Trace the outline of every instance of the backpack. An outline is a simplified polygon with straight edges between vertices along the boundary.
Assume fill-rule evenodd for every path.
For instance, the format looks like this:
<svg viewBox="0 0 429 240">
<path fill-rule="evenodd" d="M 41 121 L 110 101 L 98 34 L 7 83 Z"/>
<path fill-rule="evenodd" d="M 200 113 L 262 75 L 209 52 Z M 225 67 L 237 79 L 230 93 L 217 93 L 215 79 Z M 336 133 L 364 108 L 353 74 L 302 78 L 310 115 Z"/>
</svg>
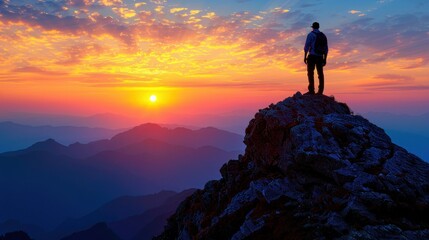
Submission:
<svg viewBox="0 0 429 240">
<path fill-rule="evenodd" d="M 314 32 L 316 35 L 316 40 L 314 46 L 314 50 L 316 54 L 321 55 L 325 54 L 327 49 L 327 39 L 324 33 L 320 32 L 318 33 Z"/>
</svg>

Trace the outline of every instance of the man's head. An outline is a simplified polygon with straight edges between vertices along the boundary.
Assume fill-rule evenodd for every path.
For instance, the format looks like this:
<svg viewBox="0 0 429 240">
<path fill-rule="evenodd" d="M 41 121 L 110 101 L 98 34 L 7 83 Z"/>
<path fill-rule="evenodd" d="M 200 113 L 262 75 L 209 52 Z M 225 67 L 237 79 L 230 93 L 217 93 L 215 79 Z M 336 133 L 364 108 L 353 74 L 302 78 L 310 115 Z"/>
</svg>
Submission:
<svg viewBox="0 0 429 240">
<path fill-rule="evenodd" d="M 314 22 L 311 27 L 314 29 L 319 29 L 319 27 L 320 27 L 318 22 Z"/>
</svg>

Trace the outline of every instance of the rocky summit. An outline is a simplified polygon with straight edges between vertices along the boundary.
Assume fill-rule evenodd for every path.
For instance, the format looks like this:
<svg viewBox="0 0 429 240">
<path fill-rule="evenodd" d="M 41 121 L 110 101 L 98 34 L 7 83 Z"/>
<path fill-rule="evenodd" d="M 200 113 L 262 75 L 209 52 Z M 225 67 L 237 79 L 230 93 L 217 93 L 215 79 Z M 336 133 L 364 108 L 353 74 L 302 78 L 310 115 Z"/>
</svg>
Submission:
<svg viewBox="0 0 429 240">
<path fill-rule="evenodd" d="M 352 113 L 346 104 L 337 102 L 334 98 L 321 95 L 302 95 L 298 92 L 293 96 L 259 111 L 249 123 L 244 141 L 246 145 L 245 154 L 223 165 L 220 170 L 222 179 L 208 182 L 203 189 L 196 192 L 181 204 L 174 215 L 170 218 L 164 232 L 157 239 L 362 239 L 429 239 L 429 164 L 393 143 L 383 130 L 362 117 Z"/>
</svg>

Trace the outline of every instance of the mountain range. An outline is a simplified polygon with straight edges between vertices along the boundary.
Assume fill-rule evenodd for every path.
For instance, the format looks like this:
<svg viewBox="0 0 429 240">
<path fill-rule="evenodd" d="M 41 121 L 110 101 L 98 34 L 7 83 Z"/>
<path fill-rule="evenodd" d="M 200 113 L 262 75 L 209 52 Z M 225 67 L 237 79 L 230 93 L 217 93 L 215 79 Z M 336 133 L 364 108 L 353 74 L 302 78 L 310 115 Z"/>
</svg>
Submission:
<svg viewBox="0 0 429 240">
<path fill-rule="evenodd" d="M 34 126 L 19 124 L 12 122 L 0 122 L 0 152 L 12 151 L 25 148 L 37 142 L 52 138 L 61 143 L 66 145 L 77 142 L 86 143 L 102 139 L 107 139 L 119 133 L 124 131 L 124 129 L 120 130 L 116 130 L 104 128 L 78 127 L 74 126 Z"/>
<path fill-rule="evenodd" d="M 154 194 L 139 196 L 124 196 L 113 200 L 84 216 L 74 219 L 70 219 L 64 222 L 53 231 L 47 234 L 39 235 L 39 239 L 62 239 L 66 240 L 75 239 L 79 240 L 86 239 L 107 239 L 107 236 L 113 239 L 131 240 L 136 239 L 142 240 L 149 239 L 156 235 L 161 233 L 168 217 L 172 215 L 180 203 L 187 197 L 197 190 L 195 189 L 189 189 L 178 193 L 171 191 L 164 191 Z"/>
<path fill-rule="evenodd" d="M 207 128 L 196 130 L 191 130 L 183 128 L 167 129 L 155 124 L 143 124 L 114 136 L 110 139 L 96 141 L 85 144 L 77 143 L 65 146 L 52 139 L 36 143 L 25 149 L 0 154 L 0 186 L 2 193 L 0 200 L 0 221 L 11 219 L 16 219 L 24 223 L 35 223 L 48 230 L 68 218 L 82 216 L 111 199 L 126 195 L 139 195 L 152 193 L 167 189 L 178 191 L 189 188 L 202 187 L 207 180 L 219 178 L 219 173 L 216 169 L 225 161 L 234 157 L 243 150 L 242 136 L 213 128 Z"/>
</svg>

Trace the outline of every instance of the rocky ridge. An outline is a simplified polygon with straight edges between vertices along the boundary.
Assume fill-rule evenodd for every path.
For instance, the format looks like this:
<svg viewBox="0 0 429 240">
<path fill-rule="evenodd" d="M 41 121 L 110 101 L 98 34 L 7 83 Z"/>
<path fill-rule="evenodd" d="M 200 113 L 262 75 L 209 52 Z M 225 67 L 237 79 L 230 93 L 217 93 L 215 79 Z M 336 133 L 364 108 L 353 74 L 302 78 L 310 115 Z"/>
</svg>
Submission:
<svg viewBox="0 0 429 240">
<path fill-rule="evenodd" d="M 223 165 L 220 170 L 222 179 L 208 182 L 203 190 L 199 190 L 181 204 L 174 215 L 170 218 L 164 232 L 155 239 L 360 239 L 429 239 L 429 164 L 391 142 L 383 130 L 362 117 L 352 113 L 346 104 L 337 102 L 334 98 L 321 95 L 302 95 L 298 92 L 293 96 L 259 111 L 249 123 L 244 141 L 247 147 L 244 155 Z"/>
</svg>

